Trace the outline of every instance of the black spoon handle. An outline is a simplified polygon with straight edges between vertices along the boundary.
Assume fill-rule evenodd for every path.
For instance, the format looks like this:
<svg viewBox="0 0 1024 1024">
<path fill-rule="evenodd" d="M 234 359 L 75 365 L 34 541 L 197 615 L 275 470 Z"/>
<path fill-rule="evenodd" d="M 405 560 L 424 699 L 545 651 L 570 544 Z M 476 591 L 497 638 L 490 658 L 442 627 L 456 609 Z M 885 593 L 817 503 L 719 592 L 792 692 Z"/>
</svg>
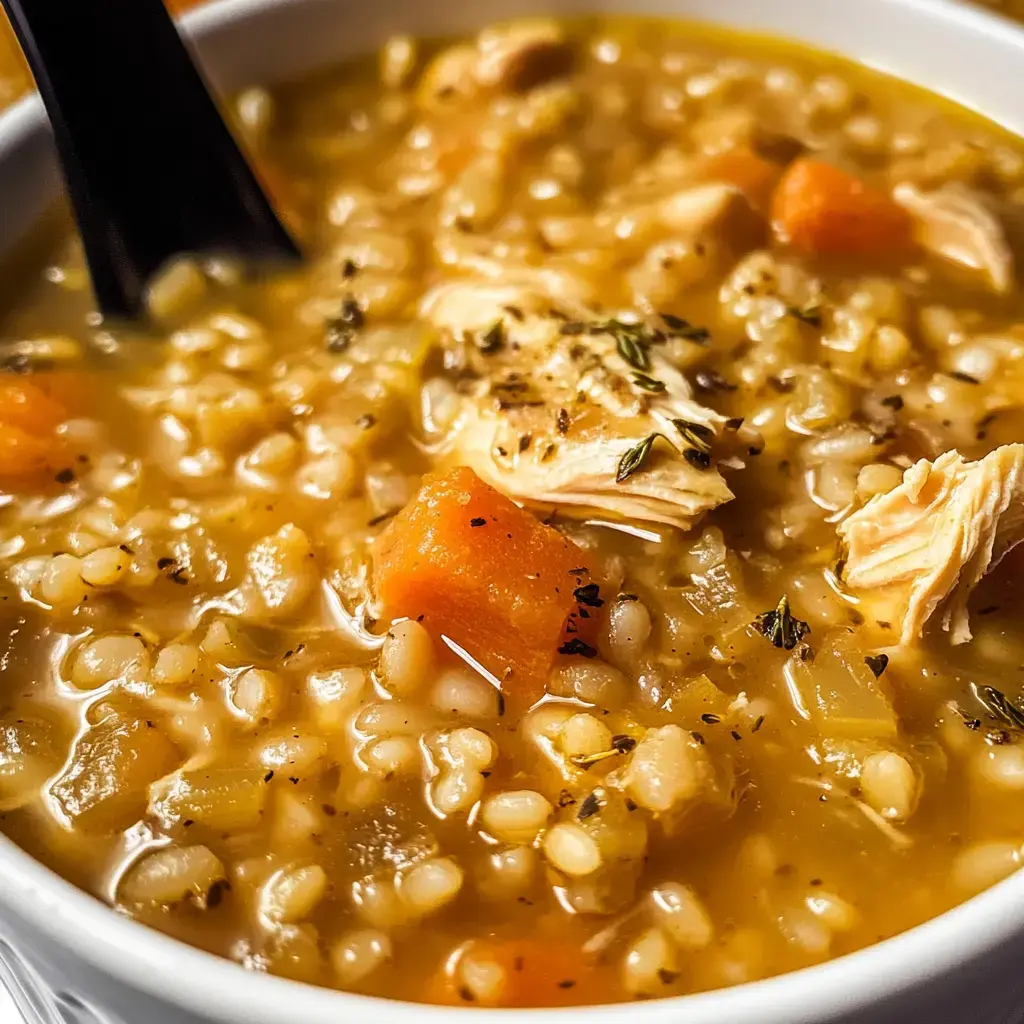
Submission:
<svg viewBox="0 0 1024 1024">
<path fill-rule="evenodd" d="M 26 55 L 51 120 L 62 167 L 83 242 L 99 307 L 108 316 L 135 317 L 141 314 L 146 284 L 154 272 L 174 254 L 223 253 L 246 259 L 299 258 L 299 249 L 279 220 L 223 120 L 161 0 L 2 0 Z"/>
</svg>

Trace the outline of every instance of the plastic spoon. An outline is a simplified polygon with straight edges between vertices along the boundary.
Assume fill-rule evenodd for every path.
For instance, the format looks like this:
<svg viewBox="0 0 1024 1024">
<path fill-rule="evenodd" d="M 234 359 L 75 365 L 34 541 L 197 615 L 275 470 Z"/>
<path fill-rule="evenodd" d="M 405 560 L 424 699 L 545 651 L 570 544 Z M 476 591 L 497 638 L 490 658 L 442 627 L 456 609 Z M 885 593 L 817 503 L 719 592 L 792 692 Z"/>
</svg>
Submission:
<svg viewBox="0 0 1024 1024">
<path fill-rule="evenodd" d="M 83 242 L 98 305 L 104 316 L 136 318 L 143 312 L 147 281 L 176 254 L 228 254 L 247 261 L 300 259 L 298 247 L 279 219 L 225 124 L 161 0 L 2 0 L 29 62 L 52 124 L 63 173 Z"/>
</svg>

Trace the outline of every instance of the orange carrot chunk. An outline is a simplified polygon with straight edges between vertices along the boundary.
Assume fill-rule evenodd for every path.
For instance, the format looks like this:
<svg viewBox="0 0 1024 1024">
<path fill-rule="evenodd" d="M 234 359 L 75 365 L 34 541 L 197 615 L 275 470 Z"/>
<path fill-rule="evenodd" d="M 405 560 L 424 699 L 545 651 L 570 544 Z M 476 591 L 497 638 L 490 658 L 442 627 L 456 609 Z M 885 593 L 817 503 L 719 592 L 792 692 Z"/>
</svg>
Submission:
<svg viewBox="0 0 1024 1024">
<path fill-rule="evenodd" d="M 712 181 L 718 181 L 733 185 L 744 194 L 755 209 L 766 209 L 783 169 L 777 164 L 763 158 L 744 145 L 713 156 L 704 165 L 703 176 Z"/>
<path fill-rule="evenodd" d="M 24 378 L 0 382 L 0 422 L 37 434 L 51 433 L 68 416 L 62 403 L 51 395 L 51 390 L 41 377 L 39 384 Z"/>
<path fill-rule="evenodd" d="M 19 482 L 29 482 L 56 469 L 58 446 L 49 439 L 39 437 L 17 427 L 0 422 L 0 486 L 13 484 Z"/>
<path fill-rule="evenodd" d="M 31 483 L 60 469 L 67 456 L 67 445 L 55 430 L 68 416 L 65 406 L 57 395 L 66 382 L 55 375 L 40 375 L 32 380 L 22 379 L 0 380 L 0 486 L 9 487 Z"/>
<path fill-rule="evenodd" d="M 578 582 L 571 570 L 585 567 L 581 550 L 556 530 L 542 523 L 464 467 L 428 477 L 414 499 L 400 512 L 376 542 L 373 553 L 375 586 L 386 619 L 409 617 L 421 621 L 436 640 L 444 636 L 455 642 L 500 680 L 506 693 L 527 698 L 540 694 L 560 643 L 568 614 L 577 610 L 573 595 Z"/>
<path fill-rule="evenodd" d="M 912 243 L 911 224 L 908 214 L 883 191 L 870 187 L 858 178 L 823 161 L 813 158 L 801 158 L 791 164 L 775 189 L 771 209 L 772 228 L 778 240 L 811 255 L 880 255 L 905 249 Z"/>
</svg>

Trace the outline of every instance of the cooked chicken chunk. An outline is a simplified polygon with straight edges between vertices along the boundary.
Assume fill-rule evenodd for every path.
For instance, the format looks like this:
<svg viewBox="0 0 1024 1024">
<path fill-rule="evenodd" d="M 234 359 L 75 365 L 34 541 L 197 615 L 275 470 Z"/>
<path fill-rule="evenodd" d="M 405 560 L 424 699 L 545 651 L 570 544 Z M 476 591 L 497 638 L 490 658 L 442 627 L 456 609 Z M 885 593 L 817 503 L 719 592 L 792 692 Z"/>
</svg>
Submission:
<svg viewBox="0 0 1024 1024">
<path fill-rule="evenodd" d="M 844 581 L 856 591 L 874 591 L 890 601 L 902 619 L 901 643 L 908 644 L 921 633 L 926 622 L 941 608 L 941 624 L 956 645 L 971 639 L 967 608 L 968 597 L 985 573 L 996 567 L 1008 551 L 1024 539 L 1024 444 L 1003 445 L 979 461 L 967 463 L 957 451 L 946 452 L 933 462 L 921 460 L 907 471 L 900 486 L 877 496 L 839 525 L 838 531 L 847 548 Z"/>
<path fill-rule="evenodd" d="M 474 44 L 459 44 L 442 50 L 426 68 L 417 92 L 417 101 L 426 109 L 444 109 L 459 101 L 478 95 L 481 90 L 524 92 L 564 74 L 571 66 L 572 54 L 563 29 L 553 18 L 538 17 L 520 19 L 491 26 L 481 31 Z"/>
<path fill-rule="evenodd" d="M 1004 294 L 1012 288 L 1014 280 L 1014 259 L 1000 220 L 981 195 L 960 184 L 948 184 L 933 192 L 923 192 L 910 183 L 903 183 L 894 190 L 894 197 L 910 214 L 914 221 L 916 238 L 923 247 L 946 259 L 983 274 L 992 290 Z"/>
<path fill-rule="evenodd" d="M 445 448 L 452 460 L 469 466 L 495 487 L 519 501 L 563 510 L 578 515 L 597 515 L 690 528 L 703 513 L 733 498 L 709 453 L 724 418 L 693 400 L 687 379 L 658 351 L 668 326 L 659 334 L 648 325 L 596 320 L 553 294 L 517 285 L 470 281 L 443 285 L 427 296 L 420 312 L 438 328 L 447 347 L 449 363 L 461 364 L 465 377 L 461 414 Z"/>
</svg>

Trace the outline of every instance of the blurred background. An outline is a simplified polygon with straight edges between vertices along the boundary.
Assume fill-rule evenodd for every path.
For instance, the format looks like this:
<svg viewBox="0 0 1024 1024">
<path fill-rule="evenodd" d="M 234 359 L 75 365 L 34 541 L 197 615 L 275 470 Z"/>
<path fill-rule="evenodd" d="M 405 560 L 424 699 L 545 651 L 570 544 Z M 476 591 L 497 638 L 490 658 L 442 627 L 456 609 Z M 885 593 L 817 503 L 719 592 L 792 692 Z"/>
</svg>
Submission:
<svg viewBox="0 0 1024 1024">
<path fill-rule="evenodd" d="M 0 109 L 8 105 L 31 88 L 31 79 L 5 18 L 0 12 Z M 1024 22 L 1024 0 L 974 0 L 980 5 L 1018 19 Z M 164 0 L 174 13 L 179 13 L 203 1 L 201 0 Z M 84 0 L 71 0 L 71 2 L 84 2 Z"/>
</svg>

